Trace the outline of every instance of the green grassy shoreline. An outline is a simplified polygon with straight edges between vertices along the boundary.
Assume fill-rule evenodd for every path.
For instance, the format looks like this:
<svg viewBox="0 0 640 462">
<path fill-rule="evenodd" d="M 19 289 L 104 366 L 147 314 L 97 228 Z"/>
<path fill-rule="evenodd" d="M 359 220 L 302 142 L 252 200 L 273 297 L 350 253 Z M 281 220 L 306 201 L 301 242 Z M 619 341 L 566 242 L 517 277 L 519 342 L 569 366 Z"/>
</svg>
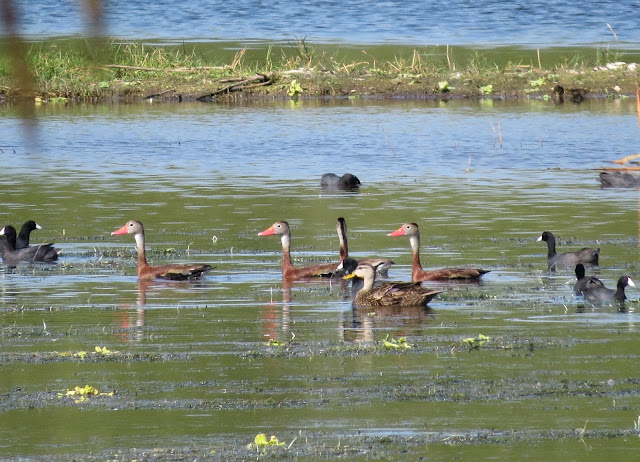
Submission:
<svg viewBox="0 0 640 462">
<path fill-rule="evenodd" d="M 640 57 L 640 50 L 617 48 L 615 42 L 598 48 L 556 48 L 534 49 L 514 46 L 490 48 L 436 46 L 422 47 L 391 45 L 310 44 L 303 40 L 287 43 L 255 42 L 248 46 L 238 42 L 163 44 L 75 38 L 59 38 L 32 42 L 0 41 L 0 95 L 6 103 L 23 96 L 42 102 L 79 101 L 137 101 L 146 99 L 165 100 L 241 101 L 280 98 L 408 97 L 421 98 L 557 98 L 558 85 L 566 90 L 565 98 L 578 101 L 584 98 L 613 98 L 633 95 L 640 76 Z"/>
</svg>

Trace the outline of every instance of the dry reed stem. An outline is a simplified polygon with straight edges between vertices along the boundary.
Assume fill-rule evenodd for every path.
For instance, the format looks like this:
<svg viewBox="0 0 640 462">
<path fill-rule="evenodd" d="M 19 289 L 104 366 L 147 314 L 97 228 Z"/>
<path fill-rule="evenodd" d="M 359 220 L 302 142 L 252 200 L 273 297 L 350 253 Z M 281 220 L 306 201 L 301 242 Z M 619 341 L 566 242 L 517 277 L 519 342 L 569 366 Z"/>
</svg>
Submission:
<svg viewBox="0 0 640 462">
<path fill-rule="evenodd" d="M 109 69 L 119 69 L 140 71 L 157 72 L 197 72 L 213 70 L 224 70 L 231 69 L 231 67 L 226 65 L 224 66 L 208 66 L 190 67 L 168 68 L 147 67 L 141 66 L 121 65 L 111 64 L 101 66 L 102 68 Z"/>
<path fill-rule="evenodd" d="M 610 162 L 617 164 L 624 164 L 629 162 L 629 161 L 640 157 L 640 154 L 632 154 L 634 155 L 629 155 L 619 159 Z"/>
<path fill-rule="evenodd" d="M 238 65 L 242 62 L 243 57 L 247 50 L 246 48 L 241 49 L 243 50 L 238 51 L 235 55 L 231 65 L 231 70 L 235 70 Z"/>
<path fill-rule="evenodd" d="M 497 140 L 500 148 L 504 147 L 503 146 L 503 139 L 502 134 L 500 117 L 498 115 L 497 124 L 497 130 L 495 125 L 491 121 L 490 123 L 494 132 L 497 136 Z"/>
<path fill-rule="evenodd" d="M 639 127 L 640 127 L 640 92 L 639 87 L 637 82 L 636 84 L 636 105 L 637 115 Z"/>
</svg>

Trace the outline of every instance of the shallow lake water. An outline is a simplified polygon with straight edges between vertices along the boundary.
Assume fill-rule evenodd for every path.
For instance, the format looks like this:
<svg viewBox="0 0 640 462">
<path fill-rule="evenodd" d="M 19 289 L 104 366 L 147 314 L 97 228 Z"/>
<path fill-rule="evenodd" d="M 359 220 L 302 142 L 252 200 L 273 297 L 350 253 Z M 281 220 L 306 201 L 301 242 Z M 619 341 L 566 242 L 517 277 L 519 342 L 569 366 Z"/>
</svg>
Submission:
<svg viewBox="0 0 640 462">
<path fill-rule="evenodd" d="M 590 269 L 611 288 L 622 273 L 638 279 L 638 191 L 600 188 L 596 174 L 608 161 L 638 152 L 640 135 L 633 101 L 620 99 L 559 106 L 546 102 L 377 101 L 359 99 L 339 102 L 307 101 L 238 106 L 185 104 L 41 106 L 35 124 L 26 124 L 8 107 L 0 108 L 0 147 L 3 161 L 1 223 L 16 225 L 33 218 L 44 228 L 33 233 L 32 242 L 55 242 L 63 251 L 59 264 L 0 269 L 0 456 L 103 458 L 120 450 L 169 448 L 224 458 L 256 456 L 247 446 L 259 432 L 274 435 L 288 446 L 272 450 L 283 457 L 373 459 L 466 457 L 478 458 L 605 457 L 613 451 L 631 457 L 640 447 L 637 427 L 640 405 L 638 291 L 630 286 L 626 306 L 591 307 L 572 295 L 572 271 L 547 272 L 545 245 L 535 240 L 546 229 L 557 235 L 559 251 L 588 246 L 601 248 L 600 268 Z M 410 280 L 410 253 L 407 239 L 386 237 L 406 221 L 420 223 L 424 267 L 475 265 L 490 270 L 481 284 L 433 285 L 446 290 L 423 309 L 353 309 L 348 288 L 340 282 L 300 282 L 283 289 L 280 270 L 280 241 L 256 235 L 279 219 L 291 222 L 294 264 L 337 261 L 336 220 L 340 215 L 347 219 L 351 256 L 386 256 L 397 262 L 388 273 L 391 280 Z M 159 282 L 141 287 L 136 280 L 133 238 L 109 235 L 131 218 L 144 222 L 151 262 L 208 262 L 215 267 L 203 280 L 192 284 Z M 318 178 L 326 172 L 357 174 L 363 185 L 357 193 L 322 192 Z M 84 384 L 112 394 L 78 402 L 60 394 Z M 405 337 L 410 349 L 387 349 L 382 342 Z M 473 350 L 463 340 L 481 334 L 491 339 Z M 112 355 L 93 353 L 96 346 L 107 347 Z"/>
</svg>

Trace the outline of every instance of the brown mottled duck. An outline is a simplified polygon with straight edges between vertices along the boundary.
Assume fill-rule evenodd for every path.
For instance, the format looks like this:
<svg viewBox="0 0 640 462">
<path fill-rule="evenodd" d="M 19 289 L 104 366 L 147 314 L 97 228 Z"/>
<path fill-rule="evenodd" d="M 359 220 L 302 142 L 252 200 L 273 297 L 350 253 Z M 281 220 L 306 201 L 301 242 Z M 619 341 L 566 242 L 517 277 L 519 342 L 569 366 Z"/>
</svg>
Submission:
<svg viewBox="0 0 640 462">
<path fill-rule="evenodd" d="M 360 278 L 364 281 L 362 288 L 357 293 L 354 300 L 354 304 L 358 306 L 424 306 L 443 290 L 432 290 L 421 286 L 419 282 L 390 282 L 374 287 L 375 277 L 375 270 L 373 266 L 369 264 L 364 263 L 358 265 L 352 273 L 343 277 L 343 279 Z"/>
</svg>

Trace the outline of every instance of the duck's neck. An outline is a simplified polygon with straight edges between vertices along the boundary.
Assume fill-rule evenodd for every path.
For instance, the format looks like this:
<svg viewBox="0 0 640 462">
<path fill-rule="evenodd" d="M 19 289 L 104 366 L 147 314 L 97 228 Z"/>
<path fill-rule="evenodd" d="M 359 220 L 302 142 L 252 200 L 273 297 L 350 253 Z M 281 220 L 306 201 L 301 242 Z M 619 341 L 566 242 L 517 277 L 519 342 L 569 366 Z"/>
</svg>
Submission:
<svg viewBox="0 0 640 462">
<path fill-rule="evenodd" d="M 136 233 L 134 236 L 136 243 L 136 247 L 138 255 L 138 273 L 140 273 L 142 269 L 148 266 L 145 251 L 145 238 L 144 233 Z"/>
<path fill-rule="evenodd" d="M 369 277 L 364 278 L 363 283 L 363 285 L 360 291 L 363 292 L 370 292 L 373 288 L 373 287 L 375 280 L 375 272 L 374 275 Z"/>
<path fill-rule="evenodd" d="M 420 260 L 420 235 L 413 235 L 409 237 L 412 253 L 412 271 L 423 270 Z"/>
<path fill-rule="evenodd" d="M 289 233 L 281 235 L 282 253 L 282 270 L 283 276 L 289 270 L 294 268 L 291 258 L 290 251 L 290 247 L 291 237 Z"/>
<path fill-rule="evenodd" d="M 340 247 L 339 246 L 340 261 L 342 261 L 348 257 L 348 245 L 345 226 L 343 224 L 339 224 L 337 230 L 339 239 Z"/>
</svg>

